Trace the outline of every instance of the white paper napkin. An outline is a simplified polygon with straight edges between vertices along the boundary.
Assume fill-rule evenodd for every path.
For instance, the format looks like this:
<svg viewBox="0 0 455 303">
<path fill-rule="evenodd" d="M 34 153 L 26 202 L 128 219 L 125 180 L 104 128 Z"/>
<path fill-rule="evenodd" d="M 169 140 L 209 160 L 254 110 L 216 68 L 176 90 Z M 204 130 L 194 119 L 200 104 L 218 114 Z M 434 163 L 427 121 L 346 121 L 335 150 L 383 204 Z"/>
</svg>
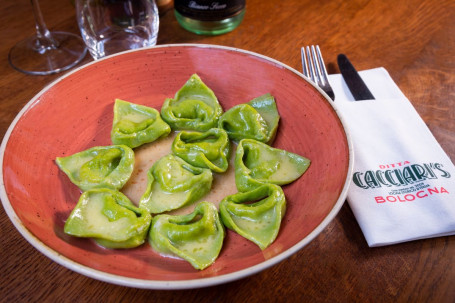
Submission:
<svg viewBox="0 0 455 303">
<path fill-rule="evenodd" d="M 455 167 L 410 102 L 399 89 L 385 69 L 379 68 L 359 72 L 362 78 L 376 99 L 355 102 L 341 75 L 330 75 L 329 80 L 335 92 L 335 100 L 334 104 L 344 118 L 352 138 L 354 149 L 354 173 L 347 200 L 359 224 L 370 247 L 380 246 L 420 239 L 455 234 Z"/>
</svg>

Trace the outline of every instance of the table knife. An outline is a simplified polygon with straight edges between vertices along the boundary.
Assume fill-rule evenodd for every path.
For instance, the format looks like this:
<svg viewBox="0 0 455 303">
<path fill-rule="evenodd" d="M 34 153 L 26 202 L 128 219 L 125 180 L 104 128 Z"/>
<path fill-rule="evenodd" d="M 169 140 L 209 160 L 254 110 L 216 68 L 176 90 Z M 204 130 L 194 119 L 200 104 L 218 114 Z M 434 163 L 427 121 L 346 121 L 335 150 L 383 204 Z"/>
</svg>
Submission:
<svg viewBox="0 0 455 303">
<path fill-rule="evenodd" d="M 338 65 L 341 73 L 345 81 L 355 100 L 368 100 L 375 99 L 374 97 L 358 73 L 352 64 L 347 57 L 343 54 L 339 54 L 337 58 Z"/>
</svg>

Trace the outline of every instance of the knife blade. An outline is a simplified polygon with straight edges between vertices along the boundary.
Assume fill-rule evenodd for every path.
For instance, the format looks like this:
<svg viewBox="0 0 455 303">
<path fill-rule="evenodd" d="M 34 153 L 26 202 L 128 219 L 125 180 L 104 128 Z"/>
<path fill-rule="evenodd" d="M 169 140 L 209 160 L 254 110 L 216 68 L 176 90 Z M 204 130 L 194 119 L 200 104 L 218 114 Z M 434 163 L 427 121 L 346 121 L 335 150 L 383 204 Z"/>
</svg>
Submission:
<svg viewBox="0 0 455 303">
<path fill-rule="evenodd" d="M 352 64 L 347 57 L 343 54 L 339 54 L 337 58 L 338 65 L 341 73 L 345 81 L 355 100 L 368 100 L 375 99 L 374 97 L 358 73 Z"/>
</svg>

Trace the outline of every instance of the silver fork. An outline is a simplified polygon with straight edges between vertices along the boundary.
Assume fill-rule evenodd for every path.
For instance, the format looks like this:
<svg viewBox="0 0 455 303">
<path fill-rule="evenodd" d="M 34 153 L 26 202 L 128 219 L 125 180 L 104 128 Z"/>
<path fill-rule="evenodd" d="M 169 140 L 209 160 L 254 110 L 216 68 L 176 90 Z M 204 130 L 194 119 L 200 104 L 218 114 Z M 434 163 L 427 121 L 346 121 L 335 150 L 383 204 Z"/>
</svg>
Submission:
<svg viewBox="0 0 455 303">
<path fill-rule="evenodd" d="M 310 46 L 302 47 L 301 52 L 303 71 L 304 75 L 309 78 L 316 84 L 333 100 L 335 100 L 334 92 L 329 83 L 327 74 L 328 74 L 322 57 L 320 49 L 318 45 L 314 46 L 312 45 Z"/>
</svg>

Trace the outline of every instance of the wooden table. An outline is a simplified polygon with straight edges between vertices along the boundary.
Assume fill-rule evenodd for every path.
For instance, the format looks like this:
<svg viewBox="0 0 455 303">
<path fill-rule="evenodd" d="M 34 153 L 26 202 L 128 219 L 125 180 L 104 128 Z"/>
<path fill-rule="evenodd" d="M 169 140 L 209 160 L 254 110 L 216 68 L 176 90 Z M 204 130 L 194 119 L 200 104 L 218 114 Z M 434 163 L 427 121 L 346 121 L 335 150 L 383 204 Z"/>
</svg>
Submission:
<svg viewBox="0 0 455 303">
<path fill-rule="evenodd" d="M 391 302 L 455 302 L 455 236 L 415 241 L 381 248 L 369 248 L 347 202 L 339 214 L 315 240 L 288 259 L 258 274 L 224 285 L 192 290 L 170 291 L 153 291 L 116 286 L 88 278 L 58 265 L 34 249 L 16 230 L 3 210 L 0 211 L 1 254 L 0 302 L 138 302 L 146 300 L 150 302 Z M 158 44 L 183 43 L 204 43 L 231 46 L 263 54 L 300 70 L 300 45 L 320 44 L 330 73 L 339 73 L 335 65 L 337 53 L 343 52 L 348 55 L 358 69 L 385 67 L 404 93 L 411 101 L 451 159 L 455 160 L 455 2 L 451 0 L 357 0 L 353 1 L 335 0 L 320 1 L 300 0 L 275 1 L 269 0 L 248 0 L 245 20 L 234 32 L 215 37 L 199 36 L 180 28 L 171 10 L 162 16 Z M 30 76 L 19 73 L 8 65 L 7 56 L 9 49 L 18 41 L 34 33 L 34 21 L 28 0 L 0 1 L 1 30 L 0 37 L 0 135 L 2 139 L 11 122 L 25 104 L 46 85 L 61 75 L 41 76 Z M 47 26 L 52 30 L 62 30 L 78 33 L 72 1 L 40 0 Z M 92 60 L 87 54 L 84 64 Z"/>
</svg>

